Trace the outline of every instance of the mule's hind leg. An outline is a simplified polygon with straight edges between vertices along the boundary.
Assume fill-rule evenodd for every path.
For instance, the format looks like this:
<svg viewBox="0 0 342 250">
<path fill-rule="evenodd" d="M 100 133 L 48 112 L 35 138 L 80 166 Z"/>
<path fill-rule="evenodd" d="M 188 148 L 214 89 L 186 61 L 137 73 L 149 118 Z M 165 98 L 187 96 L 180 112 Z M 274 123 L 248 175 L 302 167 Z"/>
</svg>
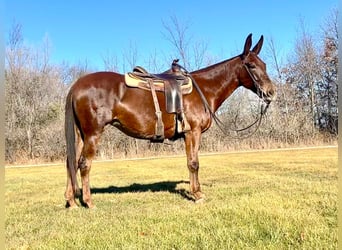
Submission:
<svg viewBox="0 0 342 250">
<path fill-rule="evenodd" d="M 84 144 L 79 130 L 77 130 L 76 143 L 76 160 L 78 164 L 83 148 L 83 146 Z M 76 185 L 75 196 L 77 197 L 81 196 L 81 193 L 77 179 L 76 177 Z M 77 164 L 74 165 L 77 166 L 76 171 L 76 175 L 77 177 L 78 168 L 79 170 L 79 165 Z"/>
<path fill-rule="evenodd" d="M 79 160 L 79 166 L 81 175 L 82 189 L 82 199 L 85 206 L 89 208 L 93 208 L 95 206 L 94 205 L 91 198 L 91 194 L 89 180 L 89 175 L 91 168 L 92 161 L 94 157 L 96 152 L 96 147 L 101 133 L 97 133 L 97 134 L 85 137 L 83 149 Z"/>
<path fill-rule="evenodd" d="M 80 196 L 80 191 L 77 179 L 76 177 L 75 182 L 75 194 L 72 186 L 70 174 L 68 165 L 67 167 L 67 182 L 65 194 L 66 203 L 66 207 L 69 208 L 73 208 L 77 207 L 77 204 L 74 198 Z M 75 164 L 74 162 L 76 176 L 77 176 L 78 166 L 77 162 L 78 163 L 83 147 L 83 142 L 80 135 L 79 131 L 77 129 L 76 134 L 75 143 L 76 153 Z M 68 160 L 67 163 L 68 164 Z"/>
<path fill-rule="evenodd" d="M 66 208 L 77 208 L 77 204 L 75 200 L 75 196 L 71 180 L 71 175 L 69 171 L 69 167 L 68 165 L 69 163 L 67 161 L 67 182 L 65 194 L 64 194 L 66 202 Z"/>
</svg>

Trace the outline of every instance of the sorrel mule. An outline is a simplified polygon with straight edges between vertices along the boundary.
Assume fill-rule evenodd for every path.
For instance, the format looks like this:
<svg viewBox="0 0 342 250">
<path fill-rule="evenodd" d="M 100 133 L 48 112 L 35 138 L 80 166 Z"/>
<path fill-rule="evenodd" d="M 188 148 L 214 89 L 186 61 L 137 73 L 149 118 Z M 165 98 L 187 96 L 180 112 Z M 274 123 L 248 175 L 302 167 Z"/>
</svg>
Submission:
<svg viewBox="0 0 342 250">
<path fill-rule="evenodd" d="M 89 173 L 98 142 L 105 126 L 109 124 L 115 126 L 129 136 L 137 138 L 150 140 L 155 134 L 155 111 L 152 97 L 149 92 L 136 88 L 126 87 L 124 80 L 124 75 L 112 72 L 97 72 L 82 77 L 71 87 L 66 100 L 65 123 L 65 130 L 67 145 L 67 185 L 65 195 L 68 207 L 78 207 L 74 197 L 80 192 L 77 182 L 76 174 L 79 168 L 81 177 L 83 205 L 90 208 L 94 206 L 91 197 L 89 182 Z M 263 35 L 251 51 L 252 42 L 251 33 L 246 40 L 242 54 L 211 66 L 192 72 L 191 75 L 203 93 L 212 111 L 215 112 L 220 106 L 238 87 L 242 86 L 253 91 L 268 104 L 275 98 L 275 88 L 266 72 L 266 65 L 258 56 L 263 44 Z M 207 111 L 202 102 L 198 91 L 193 90 L 191 94 L 184 96 L 183 104 L 187 120 L 192 129 L 179 137 L 184 137 L 190 182 L 190 191 L 195 201 L 201 201 L 205 196 L 201 191 L 198 175 L 199 167 L 198 153 L 201 136 L 212 124 L 212 115 Z M 163 93 L 157 93 L 162 113 L 166 139 L 174 139 L 176 134 L 174 115 L 166 113 Z"/>
</svg>

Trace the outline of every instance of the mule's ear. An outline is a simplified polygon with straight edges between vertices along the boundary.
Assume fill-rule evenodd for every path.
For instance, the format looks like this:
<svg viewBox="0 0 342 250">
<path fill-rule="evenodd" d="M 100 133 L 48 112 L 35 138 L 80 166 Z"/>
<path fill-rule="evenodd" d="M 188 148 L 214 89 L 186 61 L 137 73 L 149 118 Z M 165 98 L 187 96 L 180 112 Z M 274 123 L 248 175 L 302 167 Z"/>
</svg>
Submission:
<svg viewBox="0 0 342 250">
<path fill-rule="evenodd" d="M 259 54 L 261 50 L 263 43 L 263 35 L 261 35 L 261 36 L 257 44 L 256 44 L 252 50 L 255 54 Z"/>
<path fill-rule="evenodd" d="M 243 59 L 249 54 L 252 43 L 252 34 L 249 34 L 247 38 L 246 39 L 244 47 L 244 52 L 243 50 L 242 57 Z"/>
</svg>

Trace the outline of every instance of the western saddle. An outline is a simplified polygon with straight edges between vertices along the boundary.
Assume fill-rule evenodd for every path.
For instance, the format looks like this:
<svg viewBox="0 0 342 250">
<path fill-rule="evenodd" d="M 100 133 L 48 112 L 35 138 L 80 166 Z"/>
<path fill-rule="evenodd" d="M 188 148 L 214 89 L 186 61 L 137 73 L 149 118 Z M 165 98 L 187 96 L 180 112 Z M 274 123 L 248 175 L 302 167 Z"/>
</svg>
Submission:
<svg viewBox="0 0 342 250">
<path fill-rule="evenodd" d="M 172 61 L 171 69 L 159 74 L 152 74 L 148 72 L 143 68 L 137 65 L 133 70 L 133 72 L 125 73 L 125 84 L 130 87 L 135 87 L 147 90 L 151 92 L 154 103 L 156 114 L 155 136 L 153 137 L 152 141 L 157 142 L 164 142 L 164 125 L 162 119 L 162 115 L 156 93 L 156 91 L 163 92 L 165 97 L 165 105 L 167 113 L 174 113 L 176 118 L 176 123 L 177 133 L 185 132 L 190 130 L 190 126 L 186 119 L 183 104 L 183 95 L 191 93 L 192 89 L 192 79 L 187 75 L 188 73 L 183 71 L 181 66 L 178 63 L 178 59 Z"/>
</svg>

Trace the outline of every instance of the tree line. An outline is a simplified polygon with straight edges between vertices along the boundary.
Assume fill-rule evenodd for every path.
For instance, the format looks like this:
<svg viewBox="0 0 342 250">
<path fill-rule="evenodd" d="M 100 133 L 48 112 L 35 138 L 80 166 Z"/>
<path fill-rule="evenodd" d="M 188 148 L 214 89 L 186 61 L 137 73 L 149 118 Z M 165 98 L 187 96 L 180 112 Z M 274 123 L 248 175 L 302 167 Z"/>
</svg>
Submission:
<svg viewBox="0 0 342 250">
<path fill-rule="evenodd" d="M 221 151 L 241 149 L 284 147 L 295 145 L 311 145 L 336 142 L 338 130 L 338 108 L 337 103 L 338 83 L 337 78 L 338 56 L 338 34 L 337 30 L 338 10 L 334 8 L 318 32 L 309 32 L 305 26 L 304 20 L 299 22 L 300 30 L 291 52 L 285 62 L 279 58 L 276 43 L 272 37 L 266 38 L 266 52 L 263 52 L 268 66 L 268 70 L 277 87 L 277 100 L 271 105 L 258 130 L 254 132 L 254 127 L 243 132 L 237 132 L 233 130 L 245 127 L 253 122 L 259 113 L 261 104 L 256 96 L 245 90 L 239 89 L 226 101 L 218 111 L 218 115 L 226 126 L 224 134 L 215 124 L 203 135 L 201 151 Z M 23 27 L 19 24 L 14 24 L 8 35 L 5 54 L 5 93 L 6 97 L 5 118 L 5 158 L 7 163 L 15 163 L 31 161 L 59 161 L 65 159 L 64 114 L 65 98 L 69 88 L 79 77 L 93 71 L 86 62 L 73 65 L 66 63 L 54 64 L 50 62 L 50 42 L 47 38 L 37 47 L 25 45 L 22 31 Z M 153 72 L 165 70 L 170 66 L 164 63 L 178 57 L 188 69 L 194 70 L 215 63 L 214 56 L 210 54 L 207 43 L 188 38 L 187 33 L 190 28 L 175 17 L 171 17 L 169 22 L 164 23 L 165 37 L 174 48 L 167 59 L 159 60 L 156 54 L 150 55 L 146 67 Z M 184 152 L 183 143 L 179 140 L 170 145 L 152 143 L 128 137 L 114 128 L 107 128 L 102 136 L 98 152 L 98 158 L 129 157 Z M 121 61 L 115 56 L 108 55 L 102 59 L 106 70 L 118 71 L 120 63 L 132 68 L 136 64 L 137 48 L 132 44 L 129 50 L 124 53 Z"/>
</svg>

